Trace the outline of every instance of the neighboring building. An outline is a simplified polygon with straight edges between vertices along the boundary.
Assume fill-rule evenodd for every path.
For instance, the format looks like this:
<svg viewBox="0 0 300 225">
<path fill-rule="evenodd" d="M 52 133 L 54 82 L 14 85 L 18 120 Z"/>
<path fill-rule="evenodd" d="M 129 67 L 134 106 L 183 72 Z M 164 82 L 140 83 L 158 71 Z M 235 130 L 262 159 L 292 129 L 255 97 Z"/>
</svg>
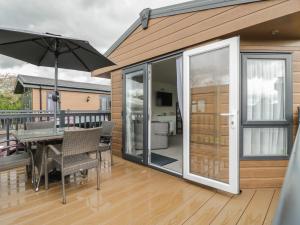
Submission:
<svg viewBox="0 0 300 225">
<path fill-rule="evenodd" d="M 113 140 L 113 152 L 127 159 L 182 176 L 188 180 L 237 194 L 241 188 L 280 187 L 283 181 L 295 134 L 298 125 L 297 108 L 300 104 L 300 0 L 270 0 L 266 1 L 250 0 L 211 0 L 209 1 L 193 1 L 152 10 L 147 8 L 141 12 L 140 17 L 111 47 L 105 55 L 117 65 L 92 71 L 93 76 L 102 77 L 111 77 L 112 84 L 112 119 L 116 124 Z"/>
<path fill-rule="evenodd" d="M 110 94 L 111 88 L 107 85 L 102 85 L 89 83 L 75 82 L 71 81 L 59 80 L 58 83 L 58 90 L 60 94 L 60 110 L 98 110 L 100 109 L 105 110 L 110 110 Z M 53 91 L 54 79 L 45 78 L 33 76 L 23 75 L 18 75 L 16 85 L 14 90 L 15 94 L 22 94 L 22 98 L 24 109 L 33 110 L 47 110 L 54 111 L 54 104 L 51 97 Z"/>
</svg>

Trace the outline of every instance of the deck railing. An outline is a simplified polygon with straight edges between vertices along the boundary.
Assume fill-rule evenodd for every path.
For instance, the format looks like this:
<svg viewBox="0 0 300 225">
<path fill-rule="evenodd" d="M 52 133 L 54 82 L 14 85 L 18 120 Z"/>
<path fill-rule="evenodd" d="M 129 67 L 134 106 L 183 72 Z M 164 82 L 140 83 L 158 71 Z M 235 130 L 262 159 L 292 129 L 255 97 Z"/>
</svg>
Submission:
<svg viewBox="0 0 300 225">
<path fill-rule="evenodd" d="M 52 111 L 40 111 L 18 110 L 0 110 L 0 134 L 4 135 L 8 141 L 10 138 L 10 131 L 13 130 L 24 129 L 25 122 L 44 121 L 49 121 L 54 120 L 54 115 Z M 92 111 L 79 111 L 61 110 L 57 116 L 57 126 L 62 127 L 67 127 L 74 126 L 86 128 L 100 126 L 102 121 L 111 120 L 111 116 L 110 111 L 102 111 L 98 110 Z"/>
<path fill-rule="evenodd" d="M 273 225 L 296 225 L 300 224 L 300 196 L 299 192 L 300 188 L 300 131 L 298 127 L 298 129 L 295 140 L 291 154 L 283 186 L 281 192 L 279 202 L 275 216 L 273 220 Z M 298 118 L 300 118 L 300 111 L 298 107 Z"/>
</svg>

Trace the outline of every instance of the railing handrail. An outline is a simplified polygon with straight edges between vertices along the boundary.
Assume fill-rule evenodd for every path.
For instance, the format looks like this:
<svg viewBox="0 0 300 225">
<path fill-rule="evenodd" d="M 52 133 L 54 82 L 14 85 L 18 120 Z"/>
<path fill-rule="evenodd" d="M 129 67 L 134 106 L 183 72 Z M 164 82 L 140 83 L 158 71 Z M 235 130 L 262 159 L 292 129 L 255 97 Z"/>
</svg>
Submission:
<svg viewBox="0 0 300 225">
<path fill-rule="evenodd" d="M 275 216 L 273 219 L 273 225 L 294 225 L 299 224 L 300 218 L 300 196 L 299 192 L 300 188 L 300 132 L 298 127 L 298 129 L 293 147 L 290 157 L 283 185 L 282 187 L 278 205 Z"/>
<path fill-rule="evenodd" d="M 30 111 L 16 110 L 12 111 L 0 110 L 0 119 L 11 118 L 21 118 L 30 117 L 45 116 L 49 116 L 54 115 L 54 112 L 52 111 L 45 111 L 47 110 L 39 111 Z M 110 112 L 111 111 L 103 110 L 62 110 L 56 114 L 58 114 L 63 113 L 67 115 L 71 115 L 90 114 L 94 115 L 97 114 L 109 114 Z"/>
<path fill-rule="evenodd" d="M 0 110 L 0 115 L 3 114 L 24 114 L 22 113 L 29 114 L 33 114 L 48 113 L 52 113 L 55 111 L 45 110 Z M 74 112 L 85 113 L 92 113 L 107 112 L 111 112 L 108 110 L 60 110 L 62 111 L 74 113 Z"/>
<path fill-rule="evenodd" d="M 1 136 L 5 135 L 6 140 L 10 139 L 11 130 L 25 129 L 26 124 L 27 122 L 48 121 L 54 121 L 54 113 L 51 111 L 42 110 L 44 111 L 36 110 L 2 110 L 0 113 L 0 128 Z M 62 127 L 79 126 L 77 127 L 87 128 L 96 127 L 100 126 L 103 121 L 111 120 L 111 115 L 110 111 L 96 110 L 68 110 L 66 111 L 62 110 L 57 113 L 57 117 L 56 126 Z M 9 145 L 9 140 L 7 144 Z"/>
</svg>

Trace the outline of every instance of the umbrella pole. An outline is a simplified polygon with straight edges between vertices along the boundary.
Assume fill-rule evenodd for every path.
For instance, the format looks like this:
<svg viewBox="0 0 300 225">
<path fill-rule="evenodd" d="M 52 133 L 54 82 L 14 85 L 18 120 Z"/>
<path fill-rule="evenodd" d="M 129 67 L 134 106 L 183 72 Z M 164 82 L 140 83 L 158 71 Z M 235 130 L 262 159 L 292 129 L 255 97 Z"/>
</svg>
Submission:
<svg viewBox="0 0 300 225">
<path fill-rule="evenodd" d="M 58 48 L 57 44 L 57 40 L 56 39 L 54 47 L 55 49 L 55 54 L 54 52 L 55 58 L 55 77 L 54 81 L 55 79 L 54 88 L 54 92 L 55 96 L 57 94 L 58 78 L 58 59 L 57 46 Z M 57 126 L 57 100 L 58 100 L 56 97 L 56 101 L 54 103 L 54 129 L 56 132 Z"/>
<path fill-rule="evenodd" d="M 58 58 L 56 54 L 55 55 L 55 77 L 54 92 L 55 96 L 57 94 L 57 90 L 58 76 Z M 54 103 L 54 128 L 56 131 L 57 121 L 57 99 Z"/>
</svg>

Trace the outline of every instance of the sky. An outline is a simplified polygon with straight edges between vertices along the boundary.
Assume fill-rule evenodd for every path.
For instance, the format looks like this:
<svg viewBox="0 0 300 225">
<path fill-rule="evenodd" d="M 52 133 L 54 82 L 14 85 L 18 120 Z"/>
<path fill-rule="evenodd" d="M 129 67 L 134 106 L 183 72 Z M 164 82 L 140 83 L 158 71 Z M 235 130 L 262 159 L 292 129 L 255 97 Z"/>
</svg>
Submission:
<svg viewBox="0 0 300 225">
<path fill-rule="evenodd" d="M 140 11 L 145 8 L 157 8 L 187 1 L 188 0 L 91 0 L 53 0 L 49 1 L 33 0 L 0 0 L 0 7 L 1 11 L 0 18 L 0 27 L 21 29 L 39 32 L 47 32 L 87 40 L 102 54 L 116 41 L 139 16 Z M 22 74 L 47 77 L 53 78 L 55 69 L 43 67 L 39 67 L 14 59 L 0 55 L 0 74 Z M 71 70 L 67 70 L 59 69 L 59 79 L 106 84 L 110 83 L 108 79 L 96 78 L 92 78 L 90 73 Z"/>
</svg>

